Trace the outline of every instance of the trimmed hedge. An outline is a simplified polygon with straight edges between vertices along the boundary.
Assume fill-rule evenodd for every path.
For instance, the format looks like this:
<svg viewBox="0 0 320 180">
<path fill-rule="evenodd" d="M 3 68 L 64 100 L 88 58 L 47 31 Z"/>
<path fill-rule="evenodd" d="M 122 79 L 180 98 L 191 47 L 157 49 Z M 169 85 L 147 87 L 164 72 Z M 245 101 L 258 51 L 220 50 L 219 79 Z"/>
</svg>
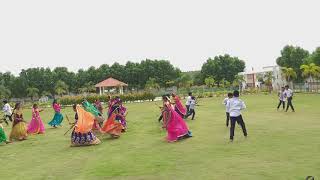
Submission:
<svg viewBox="0 0 320 180">
<path fill-rule="evenodd" d="M 85 99 L 92 103 L 97 99 L 101 101 L 107 103 L 109 100 L 109 95 L 103 95 L 92 94 L 88 95 L 68 96 L 64 96 L 58 99 L 59 103 L 62 105 L 66 105 L 79 104 Z M 156 97 L 154 94 L 146 92 L 142 93 L 135 93 L 119 95 L 122 101 L 125 102 L 144 101 L 153 101 Z M 114 97 L 117 95 L 111 95 Z"/>
</svg>

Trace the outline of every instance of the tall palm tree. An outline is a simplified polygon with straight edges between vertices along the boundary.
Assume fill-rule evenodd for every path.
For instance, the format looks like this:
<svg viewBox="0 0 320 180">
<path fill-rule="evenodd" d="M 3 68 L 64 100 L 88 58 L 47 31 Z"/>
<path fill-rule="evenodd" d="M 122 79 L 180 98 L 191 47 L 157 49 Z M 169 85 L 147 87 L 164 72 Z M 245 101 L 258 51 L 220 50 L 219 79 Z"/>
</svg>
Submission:
<svg viewBox="0 0 320 180">
<path fill-rule="evenodd" d="M 301 65 L 300 68 L 302 71 L 302 76 L 306 78 L 310 78 L 309 79 L 310 82 L 314 80 L 314 78 L 319 77 L 320 77 L 320 67 L 316 65 L 313 63 L 312 63 L 308 65 Z M 309 89 L 310 91 L 310 88 Z"/>
<path fill-rule="evenodd" d="M 81 93 L 88 93 L 96 91 L 96 89 L 93 83 L 94 82 L 89 81 L 91 82 L 86 83 L 80 88 L 77 90 Z"/>
<path fill-rule="evenodd" d="M 274 78 L 273 74 L 270 70 L 270 72 L 266 72 L 264 76 L 265 80 L 266 87 L 267 85 L 268 87 L 269 93 L 271 93 L 272 89 L 272 81 Z"/>
<path fill-rule="evenodd" d="M 146 90 L 159 90 L 160 89 L 160 85 L 157 83 L 155 78 L 148 78 L 150 79 L 146 82 L 145 87 Z"/>
<path fill-rule="evenodd" d="M 291 86 L 293 86 L 292 82 L 293 80 L 293 79 L 297 78 L 297 74 L 294 70 L 293 68 L 282 67 L 281 69 L 282 73 L 282 75 L 285 79 L 287 82 L 292 84 Z"/>
<path fill-rule="evenodd" d="M 37 88 L 30 87 L 26 89 L 27 93 L 27 96 L 31 98 L 32 102 L 34 99 L 34 98 L 39 96 L 39 89 Z"/>
<path fill-rule="evenodd" d="M 54 89 L 56 94 L 60 96 L 62 96 L 62 95 L 67 93 L 68 91 L 68 86 L 64 81 L 58 80 L 55 85 L 55 89 Z"/>
<path fill-rule="evenodd" d="M 245 78 L 244 75 L 243 75 L 237 74 L 239 75 L 235 75 L 235 80 L 234 78 L 233 84 L 234 86 L 238 86 L 239 87 L 239 91 L 241 91 L 241 87 L 243 82 L 245 82 Z"/>
</svg>

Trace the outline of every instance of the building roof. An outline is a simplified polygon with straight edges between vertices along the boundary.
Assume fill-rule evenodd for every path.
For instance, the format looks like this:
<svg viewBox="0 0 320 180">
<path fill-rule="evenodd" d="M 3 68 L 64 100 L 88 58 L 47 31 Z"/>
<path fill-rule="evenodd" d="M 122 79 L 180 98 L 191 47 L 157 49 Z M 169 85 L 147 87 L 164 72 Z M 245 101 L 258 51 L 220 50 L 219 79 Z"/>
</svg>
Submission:
<svg viewBox="0 0 320 180">
<path fill-rule="evenodd" d="M 125 83 L 111 77 L 95 85 L 95 87 L 116 87 L 123 86 L 127 86 L 129 85 Z"/>
</svg>

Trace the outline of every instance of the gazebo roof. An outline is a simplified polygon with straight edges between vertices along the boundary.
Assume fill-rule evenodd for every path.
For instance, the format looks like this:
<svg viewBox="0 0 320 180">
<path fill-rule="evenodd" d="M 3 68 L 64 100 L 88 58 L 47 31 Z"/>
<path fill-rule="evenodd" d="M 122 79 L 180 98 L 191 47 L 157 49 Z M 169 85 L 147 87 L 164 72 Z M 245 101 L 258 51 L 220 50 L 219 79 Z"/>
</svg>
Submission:
<svg viewBox="0 0 320 180">
<path fill-rule="evenodd" d="M 127 86 L 129 85 L 125 83 L 111 77 L 95 85 L 95 87 L 116 87 L 123 86 Z"/>
</svg>

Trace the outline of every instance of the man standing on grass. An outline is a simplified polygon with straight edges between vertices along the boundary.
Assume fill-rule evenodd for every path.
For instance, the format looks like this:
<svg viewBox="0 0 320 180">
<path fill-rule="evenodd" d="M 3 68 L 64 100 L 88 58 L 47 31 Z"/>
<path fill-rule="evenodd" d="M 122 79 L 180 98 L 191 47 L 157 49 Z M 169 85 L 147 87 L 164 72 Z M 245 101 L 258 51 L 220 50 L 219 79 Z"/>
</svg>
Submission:
<svg viewBox="0 0 320 180">
<path fill-rule="evenodd" d="M 196 113 L 195 112 L 196 100 L 194 96 L 192 96 L 190 102 L 189 111 L 187 115 L 184 117 L 187 118 L 191 115 L 192 115 L 192 119 L 193 121 Z"/>
<path fill-rule="evenodd" d="M 192 99 L 192 92 L 189 92 L 188 95 L 186 103 L 186 105 L 187 115 L 189 113 L 190 109 L 191 99 L 192 101 L 191 97 Z"/>
<path fill-rule="evenodd" d="M 227 103 L 227 110 L 230 114 L 231 125 L 230 130 L 230 141 L 232 142 L 234 138 L 235 123 L 238 122 L 238 123 L 241 127 L 243 131 L 244 136 L 247 137 L 247 132 L 246 127 L 241 114 L 241 110 L 245 109 L 246 107 L 245 103 L 241 100 L 239 98 L 239 91 L 234 91 L 233 96 Z"/>
<path fill-rule="evenodd" d="M 233 97 L 233 93 L 229 93 L 227 94 L 228 98 L 227 96 L 222 103 L 224 105 L 227 107 L 227 104 L 229 100 Z M 227 108 L 226 109 L 226 125 L 228 128 L 230 119 L 230 114 Z"/>
<path fill-rule="evenodd" d="M 7 100 L 3 100 L 4 107 L 3 105 L 4 119 L 5 123 L 8 125 L 7 118 L 12 122 L 12 109 Z"/>
<path fill-rule="evenodd" d="M 295 112 L 292 102 L 293 96 L 293 92 L 290 88 L 289 90 L 289 86 L 287 85 L 285 86 L 285 90 L 284 92 L 285 96 L 287 99 L 287 104 L 286 113 L 288 110 L 290 105 L 292 112 Z"/>
<path fill-rule="evenodd" d="M 285 89 L 286 88 L 282 87 L 278 94 L 279 99 L 279 103 L 277 107 L 277 109 L 278 111 L 282 103 L 283 109 L 284 111 L 285 109 Z"/>
</svg>

